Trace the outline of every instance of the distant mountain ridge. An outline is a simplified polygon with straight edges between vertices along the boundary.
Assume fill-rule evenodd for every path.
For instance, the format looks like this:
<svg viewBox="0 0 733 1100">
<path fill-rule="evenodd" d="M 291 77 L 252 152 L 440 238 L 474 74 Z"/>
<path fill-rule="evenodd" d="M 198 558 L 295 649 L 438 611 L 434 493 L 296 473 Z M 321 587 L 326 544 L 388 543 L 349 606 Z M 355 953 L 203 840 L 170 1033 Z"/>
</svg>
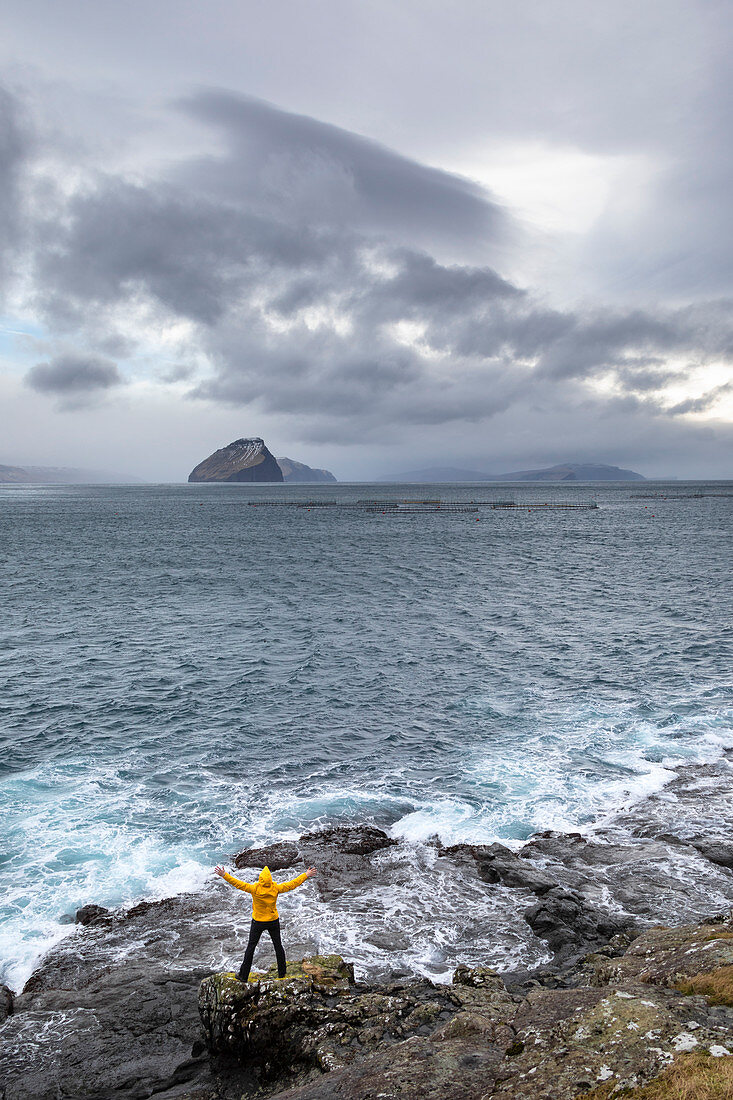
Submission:
<svg viewBox="0 0 733 1100">
<path fill-rule="evenodd" d="M 314 468 L 286 457 L 277 457 L 277 462 L 283 474 L 284 482 L 289 483 L 334 483 L 338 480 L 330 471 L 320 468 Z"/>
<path fill-rule="evenodd" d="M 0 465 L 0 484 L 142 484 L 141 479 L 128 475 L 106 471 L 92 470 L 80 468 L 29 466 L 24 467 L 5 465 Z"/>
<path fill-rule="evenodd" d="M 429 483 L 452 482 L 508 482 L 512 481 L 541 482 L 630 481 L 638 481 L 645 480 L 644 476 L 634 471 L 605 464 L 579 463 L 566 463 L 543 469 L 515 471 L 502 474 L 490 474 L 482 472 L 449 467 L 434 467 L 397 474 L 392 477 L 377 479 L 382 482 L 425 482 Z"/>
</svg>

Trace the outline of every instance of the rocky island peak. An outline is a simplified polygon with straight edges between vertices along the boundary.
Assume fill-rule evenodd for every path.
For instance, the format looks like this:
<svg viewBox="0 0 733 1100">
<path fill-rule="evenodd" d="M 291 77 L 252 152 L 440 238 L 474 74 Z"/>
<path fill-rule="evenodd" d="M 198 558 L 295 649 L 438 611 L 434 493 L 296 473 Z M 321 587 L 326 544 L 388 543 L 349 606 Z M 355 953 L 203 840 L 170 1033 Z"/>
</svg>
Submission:
<svg viewBox="0 0 733 1100">
<path fill-rule="evenodd" d="M 213 453 L 194 468 L 187 479 L 191 483 L 211 482 L 268 483 L 294 482 L 299 483 L 334 483 L 338 480 L 329 470 L 314 468 L 293 459 L 283 457 L 276 459 L 269 450 L 261 437 L 242 437 Z"/>
<path fill-rule="evenodd" d="M 214 482 L 284 482 L 283 474 L 275 458 L 268 449 L 261 437 L 243 437 L 216 451 L 201 462 L 190 472 L 188 479 L 189 483 Z"/>
</svg>

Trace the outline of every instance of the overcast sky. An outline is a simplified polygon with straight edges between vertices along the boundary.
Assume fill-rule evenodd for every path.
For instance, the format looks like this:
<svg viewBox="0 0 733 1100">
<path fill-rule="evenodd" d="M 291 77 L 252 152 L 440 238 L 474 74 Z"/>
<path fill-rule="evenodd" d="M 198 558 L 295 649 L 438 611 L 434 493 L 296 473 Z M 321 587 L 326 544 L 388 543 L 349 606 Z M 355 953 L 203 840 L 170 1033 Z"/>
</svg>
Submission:
<svg viewBox="0 0 733 1100">
<path fill-rule="evenodd" d="M 340 479 L 364 479 L 431 464 L 501 472 L 567 461 L 599 461 L 633 468 L 649 476 L 733 477 L 733 85 L 730 74 L 732 7 L 719 0 L 377 0 L 5 0 L 0 41 L 0 395 L 2 402 L 0 463 L 84 466 L 179 482 L 208 453 L 242 435 L 262 435 L 274 453 L 332 469 Z"/>
</svg>

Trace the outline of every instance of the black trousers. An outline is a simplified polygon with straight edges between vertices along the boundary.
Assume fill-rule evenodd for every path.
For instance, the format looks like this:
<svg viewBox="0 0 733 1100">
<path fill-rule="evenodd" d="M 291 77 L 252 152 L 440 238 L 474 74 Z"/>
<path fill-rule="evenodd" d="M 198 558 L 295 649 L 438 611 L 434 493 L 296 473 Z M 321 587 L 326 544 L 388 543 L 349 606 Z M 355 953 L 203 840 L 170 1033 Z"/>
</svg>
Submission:
<svg viewBox="0 0 733 1100">
<path fill-rule="evenodd" d="M 244 957 L 238 975 L 240 981 L 246 982 L 249 976 L 255 951 L 263 932 L 268 932 L 274 947 L 280 979 L 286 976 L 286 959 L 281 940 L 279 919 L 264 922 L 253 919 L 251 923 L 248 942 Z"/>
</svg>

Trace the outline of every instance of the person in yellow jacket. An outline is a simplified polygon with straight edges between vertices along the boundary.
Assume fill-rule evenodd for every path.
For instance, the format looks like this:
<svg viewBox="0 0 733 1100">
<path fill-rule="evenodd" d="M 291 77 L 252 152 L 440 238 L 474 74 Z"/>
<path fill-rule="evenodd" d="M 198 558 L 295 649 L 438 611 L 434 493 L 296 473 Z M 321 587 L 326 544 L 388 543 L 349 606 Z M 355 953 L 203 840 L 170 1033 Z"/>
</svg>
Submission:
<svg viewBox="0 0 733 1100">
<path fill-rule="evenodd" d="M 267 931 L 275 949 L 279 979 L 285 978 L 286 972 L 286 960 L 281 939 L 279 916 L 276 903 L 279 894 L 294 890 L 309 878 L 316 874 L 316 869 L 312 867 L 294 879 L 276 884 L 267 865 L 260 872 L 257 883 L 253 884 L 237 879 L 218 865 L 214 872 L 235 887 L 252 895 L 253 912 L 246 952 L 237 976 L 242 983 L 248 980 L 255 951 L 263 932 Z"/>
</svg>

